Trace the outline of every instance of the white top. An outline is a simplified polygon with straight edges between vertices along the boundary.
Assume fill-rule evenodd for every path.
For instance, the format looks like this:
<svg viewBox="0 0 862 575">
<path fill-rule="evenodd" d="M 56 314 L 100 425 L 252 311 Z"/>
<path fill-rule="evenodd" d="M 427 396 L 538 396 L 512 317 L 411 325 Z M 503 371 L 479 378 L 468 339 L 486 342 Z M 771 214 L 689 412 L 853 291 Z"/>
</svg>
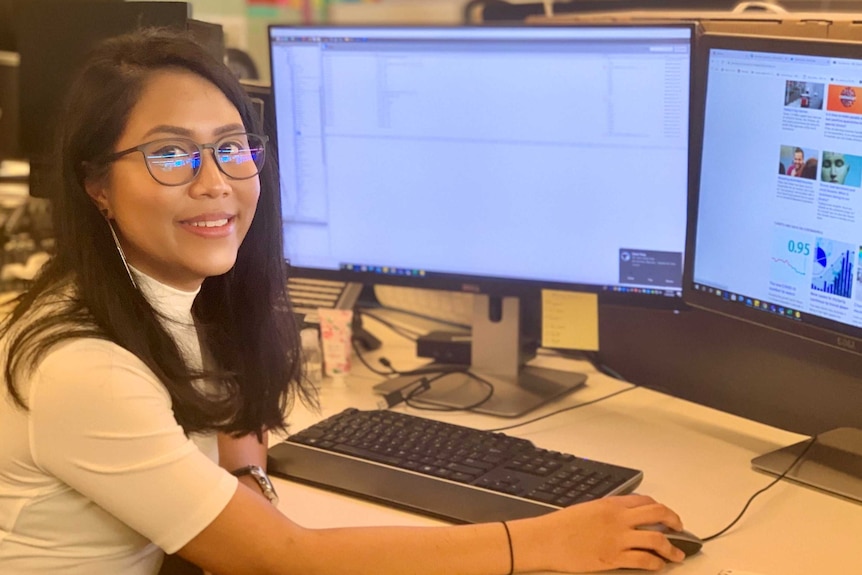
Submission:
<svg viewBox="0 0 862 575">
<path fill-rule="evenodd" d="M 20 390 L 30 409 L 25 412 L 12 403 L 4 381 L 0 387 L 0 525 L 0 572 L 22 575 L 51 572 L 67 575 L 151 575 L 158 572 L 165 551 L 175 553 L 214 520 L 235 492 L 238 480 L 217 465 L 218 454 L 215 434 L 187 438 L 173 416 L 169 394 L 151 371 L 132 353 L 106 340 L 80 338 L 57 345 L 46 355 L 29 381 L 22 380 Z M 191 305 L 197 293 L 181 292 L 135 272 L 136 281 L 153 306 L 174 321 L 165 321 L 193 368 L 200 366 L 201 353 L 191 316 Z"/>
</svg>

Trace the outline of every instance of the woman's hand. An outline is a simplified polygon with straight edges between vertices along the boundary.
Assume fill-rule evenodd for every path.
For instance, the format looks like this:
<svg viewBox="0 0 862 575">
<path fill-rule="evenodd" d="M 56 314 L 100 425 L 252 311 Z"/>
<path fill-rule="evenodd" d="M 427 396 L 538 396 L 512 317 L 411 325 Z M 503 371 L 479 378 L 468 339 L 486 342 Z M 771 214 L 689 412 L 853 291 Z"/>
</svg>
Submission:
<svg viewBox="0 0 862 575">
<path fill-rule="evenodd" d="M 516 571 L 550 570 L 568 572 L 588 572 L 624 568 L 659 570 L 669 561 L 678 562 L 684 559 L 684 553 L 673 546 L 663 534 L 655 531 L 639 530 L 638 526 L 661 523 L 675 530 L 683 530 L 680 518 L 672 510 L 643 494 L 610 497 L 576 505 L 539 517 L 509 522 L 512 538 Z"/>
</svg>

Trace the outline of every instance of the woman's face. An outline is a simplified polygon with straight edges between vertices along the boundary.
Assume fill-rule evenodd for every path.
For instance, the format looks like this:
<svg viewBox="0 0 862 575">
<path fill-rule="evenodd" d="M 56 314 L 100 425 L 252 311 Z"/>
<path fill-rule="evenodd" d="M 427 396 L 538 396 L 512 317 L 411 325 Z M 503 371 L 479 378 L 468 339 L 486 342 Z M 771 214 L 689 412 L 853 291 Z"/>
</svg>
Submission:
<svg viewBox="0 0 862 575">
<path fill-rule="evenodd" d="M 109 175 L 104 181 L 86 183 L 88 192 L 112 221 L 129 264 L 161 282 L 182 290 L 191 291 L 198 288 L 206 277 L 223 274 L 233 267 L 239 247 L 249 228 L 254 215 L 260 191 L 259 177 L 234 181 L 219 171 L 211 150 L 203 150 L 200 171 L 192 182 L 177 186 L 162 185 L 150 176 L 142 153 L 134 152 L 113 162 Z M 126 127 L 115 146 L 115 152 L 160 139 L 180 137 L 190 139 L 200 145 L 216 142 L 225 135 L 245 131 L 239 112 L 217 87 L 205 79 L 187 71 L 171 70 L 154 73 L 146 84 L 139 100 L 132 110 Z"/>
</svg>

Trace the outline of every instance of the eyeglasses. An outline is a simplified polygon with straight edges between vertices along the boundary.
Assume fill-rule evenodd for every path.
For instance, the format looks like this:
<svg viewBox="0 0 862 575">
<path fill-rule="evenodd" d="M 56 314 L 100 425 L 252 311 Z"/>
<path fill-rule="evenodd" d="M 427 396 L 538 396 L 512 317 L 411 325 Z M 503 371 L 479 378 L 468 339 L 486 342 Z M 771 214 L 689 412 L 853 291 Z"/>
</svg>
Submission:
<svg viewBox="0 0 862 575">
<path fill-rule="evenodd" d="M 160 139 L 149 142 L 110 155 L 104 160 L 109 163 L 136 152 L 141 152 L 144 157 L 147 169 L 154 180 L 165 186 L 179 186 L 191 182 L 200 172 L 203 150 L 207 149 L 211 150 L 219 170 L 227 177 L 237 180 L 249 179 L 260 173 L 265 161 L 265 146 L 269 137 L 250 133 L 236 133 L 226 135 L 214 143 L 206 144 L 199 144 L 190 139 L 181 137 Z"/>
</svg>

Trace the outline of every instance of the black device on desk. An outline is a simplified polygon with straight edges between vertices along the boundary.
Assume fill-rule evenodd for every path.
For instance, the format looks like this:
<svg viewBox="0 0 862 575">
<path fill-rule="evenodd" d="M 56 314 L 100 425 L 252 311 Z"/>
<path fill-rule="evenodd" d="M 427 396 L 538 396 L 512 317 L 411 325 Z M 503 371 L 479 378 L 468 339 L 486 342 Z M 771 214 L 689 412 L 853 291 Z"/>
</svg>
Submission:
<svg viewBox="0 0 862 575">
<path fill-rule="evenodd" d="M 660 26 L 494 27 L 269 27 L 286 254 L 294 276 L 476 292 L 477 303 L 472 323 L 471 372 L 494 384 L 494 395 L 477 410 L 497 415 L 517 416 L 583 385 L 584 375 L 524 366 L 530 355 L 522 353 L 522 332 L 534 331 L 538 314 L 525 314 L 526 304 L 538 304 L 540 289 L 592 291 L 602 303 L 680 308 L 689 154 L 689 88 L 693 25 Z M 453 373 L 437 380 L 421 400 L 458 408 L 485 395 L 487 388 L 462 374 Z"/>
<path fill-rule="evenodd" d="M 348 409 L 309 428 L 270 448 L 268 468 L 273 474 L 355 495 L 460 523 L 500 521 L 540 515 L 562 507 L 610 495 L 630 492 L 641 482 L 643 474 L 637 470 L 538 448 L 527 440 L 391 411 L 363 411 Z"/>
<path fill-rule="evenodd" d="M 692 171 L 692 205 L 683 294 L 691 305 L 812 341 L 808 354 L 815 360 L 825 345 L 859 356 L 857 375 L 862 373 L 862 166 L 862 90 L 859 79 L 862 68 L 862 45 L 850 42 L 713 35 L 702 37 L 697 60 L 695 83 L 699 104 L 692 124 L 698 128 L 694 158 L 701 158 Z M 822 433 L 787 477 L 862 502 L 862 419 L 858 411 L 842 428 Z M 755 459 L 754 467 L 777 474 L 786 471 L 811 440 Z M 765 368 L 760 377 L 768 378 L 771 372 Z"/>
</svg>

